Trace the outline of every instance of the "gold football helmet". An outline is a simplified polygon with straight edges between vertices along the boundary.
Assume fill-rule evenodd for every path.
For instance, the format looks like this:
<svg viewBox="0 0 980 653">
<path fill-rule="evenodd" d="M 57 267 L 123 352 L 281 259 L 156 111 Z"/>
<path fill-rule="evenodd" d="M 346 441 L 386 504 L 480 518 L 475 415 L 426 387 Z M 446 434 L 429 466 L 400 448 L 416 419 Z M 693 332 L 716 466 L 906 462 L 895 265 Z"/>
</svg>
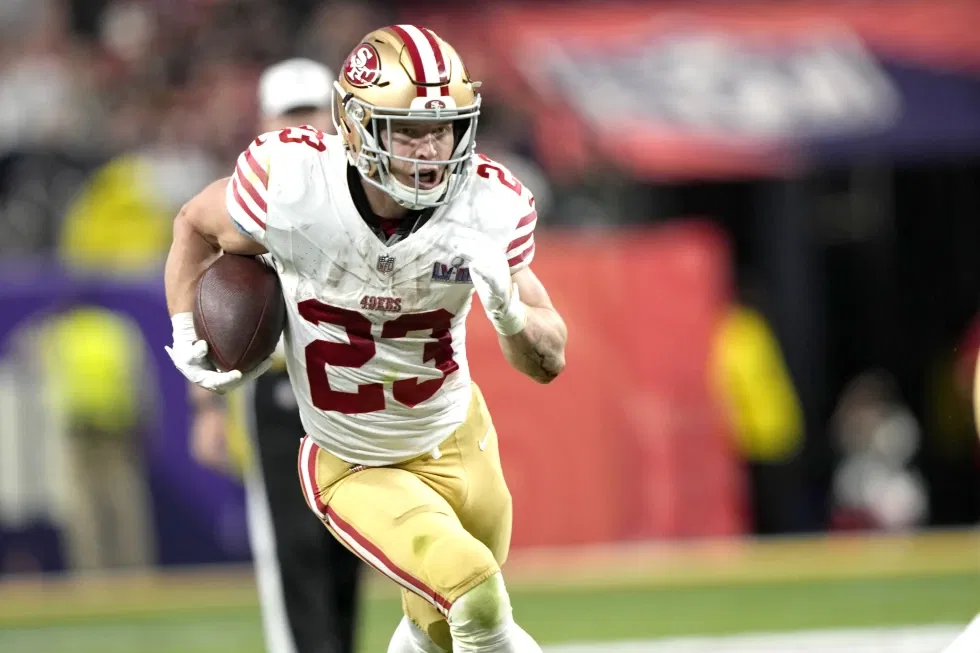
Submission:
<svg viewBox="0 0 980 653">
<path fill-rule="evenodd" d="M 346 60 L 334 85 L 333 120 L 337 132 L 344 139 L 350 163 L 355 166 L 366 182 L 384 191 L 405 207 L 415 209 L 438 206 L 450 202 L 463 190 L 475 145 L 475 136 L 481 99 L 476 90 L 481 83 L 472 81 L 460 57 L 452 47 L 428 29 L 412 25 L 394 25 L 371 32 L 356 46 Z M 391 121 L 453 122 L 454 148 L 449 160 L 435 161 L 396 156 L 386 148 L 381 136 L 383 131 L 391 135 Z M 446 166 L 440 185 L 428 190 L 419 186 L 419 164 Z M 392 158 L 414 164 L 414 187 L 401 183 L 390 171 Z"/>
</svg>

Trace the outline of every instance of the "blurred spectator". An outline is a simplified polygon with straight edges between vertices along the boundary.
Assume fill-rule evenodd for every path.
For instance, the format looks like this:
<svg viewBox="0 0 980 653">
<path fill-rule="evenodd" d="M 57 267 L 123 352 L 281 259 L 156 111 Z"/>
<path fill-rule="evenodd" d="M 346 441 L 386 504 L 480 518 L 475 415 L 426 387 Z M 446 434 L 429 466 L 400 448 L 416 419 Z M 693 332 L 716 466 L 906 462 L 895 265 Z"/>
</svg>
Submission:
<svg viewBox="0 0 980 653">
<path fill-rule="evenodd" d="M 190 148 L 156 146 L 142 151 L 122 154 L 95 172 L 65 215 L 59 250 L 63 260 L 79 270 L 97 270 L 103 272 L 148 274 L 159 271 L 170 242 L 171 220 L 175 212 L 195 191 L 214 176 L 214 166 L 203 153 Z"/>
<path fill-rule="evenodd" d="M 746 304 L 735 303 L 724 318 L 716 336 L 714 355 L 714 372 L 736 441 L 737 448 L 747 465 L 750 480 L 753 529 L 758 534 L 799 532 L 805 528 L 805 512 L 803 502 L 804 483 L 795 462 L 802 446 L 804 431 L 802 408 L 774 334 L 762 313 Z"/>
<path fill-rule="evenodd" d="M 974 428 L 980 436 L 980 348 L 978 348 L 976 357 L 973 381 L 972 395 L 974 422 Z M 980 458 L 977 463 L 980 464 Z"/>
<path fill-rule="evenodd" d="M 0 154 L 0 233 L 4 234 L 0 242 L 0 258 L 17 257 L 44 256 L 55 250 L 63 215 L 97 162 L 89 157 L 63 152 L 38 152 L 27 149 Z"/>
<path fill-rule="evenodd" d="M 922 465 L 930 483 L 931 524 L 943 526 L 974 522 L 980 519 L 980 483 L 977 479 L 980 472 L 980 446 L 974 414 L 974 382 L 980 344 L 980 316 L 976 316 L 960 338 L 955 347 L 944 349 L 928 370 L 925 419 L 926 431 L 930 437 L 923 442 Z"/>
<path fill-rule="evenodd" d="M 74 488 L 70 487 L 64 432 L 59 414 L 57 389 L 45 383 L 45 361 L 39 355 L 46 336 L 36 323 L 29 322 L 7 337 L 5 355 L 0 362 L 0 530 L 4 536 L 0 544 L 0 573 L 15 573 L 62 570 L 64 565 L 61 541 L 58 531 L 73 500 Z"/>
<path fill-rule="evenodd" d="M 151 409 L 146 386 L 145 345 L 138 331 L 122 317 L 93 306 L 73 306 L 52 319 L 46 327 L 48 378 L 61 402 L 67 436 L 67 461 L 73 492 L 72 509 L 64 511 L 70 565 L 76 569 L 150 565 L 153 561 L 149 497 L 141 454 L 145 417 Z M 122 149 L 90 176 L 65 211 L 56 250 L 62 262 L 75 272 L 130 278 L 158 274 L 169 246 L 172 216 L 196 190 L 215 176 L 216 165 L 207 147 L 220 150 L 220 135 L 211 140 L 180 137 L 183 127 L 194 128 L 187 119 L 191 114 L 178 98 L 147 97 L 116 116 L 108 146 Z M 138 13 L 119 14 L 119 4 L 110 6 L 109 19 L 122 21 L 120 33 L 132 30 L 148 37 L 147 26 Z M 132 55 L 139 42 L 115 43 L 115 54 Z"/>
<path fill-rule="evenodd" d="M 84 57 L 80 57 L 69 32 L 68 16 L 62 3 L 55 0 L 39 0 L 28 4 L 14 3 L 14 10 L 5 10 L 1 16 L 4 42 L 0 51 L 0 152 L 24 145 L 60 148 L 81 143 L 88 134 L 94 101 L 89 82 L 89 71 Z"/>
<path fill-rule="evenodd" d="M 91 307 L 76 307 L 43 327 L 45 346 L 41 349 L 47 369 L 47 377 L 67 434 L 66 467 L 68 492 L 60 516 L 65 528 L 65 545 L 69 567 L 74 570 L 91 570 L 121 567 L 142 567 L 153 563 L 155 546 L 151 528 L 152 516 L 139 435 L 148 401 L 145 397 L 146 364 L 143 360 L 144 343 L 139 329 L 127 320 L 109 311 Z"/>
<path fill-rule="evenodd" d="M 967 327 L 956 349 L 954 376 L 957 397 L 973 405 L 974 413 L 974 422 L 972 426 L 975 431 L 980 430 L 980 383 L 980 378 L 976 375 L 980 374 L 980 329 L 980 313 L 978 313 Z"/>
<path fill-rule="evenodd" d="M 320 61 L 338 71 L 343 62 L 362 36 L 377 28 L 391 22 L 378 3 L 349 0 L 333 0 L 327 2 L 323 2 L 313 11 L 300 33 L 298 40 L 298 54 Z"/>
<path fill-rule="evenodd" d="M 928 493 L 923 478 L 912 462 L 920 446 L 921 433 L 918 421 L 901 399 L 893 378 L 885 372 L 875 370 L 864 373 L 853 380 L 843 392 L 832 420 L 835 440 L 843 456 L 834 474 L 832 522 L 835 527 L 843 529 L 876 529 L 899 531 L 924 525 L 928 516 Z"/>
</svg>

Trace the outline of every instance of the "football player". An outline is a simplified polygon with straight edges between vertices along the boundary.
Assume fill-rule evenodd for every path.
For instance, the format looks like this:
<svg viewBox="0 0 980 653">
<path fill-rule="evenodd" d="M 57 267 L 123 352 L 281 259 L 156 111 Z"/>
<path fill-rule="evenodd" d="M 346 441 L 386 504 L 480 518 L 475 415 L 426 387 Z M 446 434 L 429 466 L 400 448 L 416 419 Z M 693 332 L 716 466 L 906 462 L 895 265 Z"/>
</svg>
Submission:
<svg viewBox="0 0 980 653">
<path fill-rule="evenodd" d="M 388 651 L 524 652 L 541 650 L 515 622 L 500 570 L 509 550 L 513 506 L 500 466 L 495 429 L 479 389 L 471 382 L 465 349 L 465 323 L 475 291 L 497 333 L 504 356 L 517 370 L 544 384 L 558 377 L 565 365 L 566 327 L 533 270 L 535 214 L 533 194 L 500 165 L 474 152 L 481 95 L 454 48 L 426 28 L 398 24 L 369 33 L 351 52 L 334 86 L 334 136 L 309 127 L 262 134 L 241 155 L 233 175 L 208 187 L 178 213 L 165 275 L 173 332 L 172 360 L 190 381 L 215 392 L 226 392 L 253 374 L 213 370 L 206 361 L 206 345 L 193 330 L 192 309 L 197 280 L 218 253 L 269 254 L 281 280 L 288 313 L 285 346 L 288 370 L 306 432 L 299 458 L 300 484 L 311 509 L 350 550 L 402 587 L 404 618 L 394 634 Z"/>
</svg>

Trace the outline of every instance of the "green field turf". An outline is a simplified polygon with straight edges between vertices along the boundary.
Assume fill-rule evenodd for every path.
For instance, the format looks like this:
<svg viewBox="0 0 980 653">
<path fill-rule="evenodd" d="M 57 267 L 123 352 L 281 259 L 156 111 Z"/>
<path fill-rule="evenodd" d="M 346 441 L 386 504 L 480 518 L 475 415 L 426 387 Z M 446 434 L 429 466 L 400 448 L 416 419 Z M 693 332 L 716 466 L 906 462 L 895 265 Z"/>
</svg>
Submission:
<svg viewBox="0 0 980 653">
<path fill-rule="evenodd" d="M 514 605 L 522 625 L 542 643 L 651 638 L 659 636 L 873 626 L 966 623 L 980 610 L 980 574 L 870 580 L 839 580 L 642 589 L 515 592 Z M 42 651 L 76 651 L 80 653 L 179 653 L 262 653 L 262 639 L 255 606 L 223 610 L 175 611 L 132 617 L 73 618 L 5 626 L 0 632 L 0 651 L 7 653 L 36 653 Z M 374 599 L 366 600 L 360 650 L 366 653 L 384 652 L 389 636 L 401 614 L 398 599 Z"/>
<path fill-rule="evenodd" d="M 684 574 L 684 553 L 676 556 L 680 564 L 641 570 L 637 562 L 622 554 L 628 568 L 605 568 L 594 558 L 577 573 L 551 576 L 516 572 L 511 594 L 520 623 L 542 643 L 644 639 L 674 635 L 803 630 L 808 629 L 966 623 L 980 611 L 980 547 L 974 534 L 934 541 L 923 549 L 919 540 L 898 545 L 890 541 L 870 551 L 878 567 L 859 566 L 854 559 L 870 554 L 867 546 L 835 546 L 831 557 L 824 546 L 814 549 L 791 542 L 769 551 L 753 549 L 750 556 L 702 554 L 703 574 L 692 564 Z M 215 576 L 178 584 L 155 580 L 128 589 L 120 583 L 74 595 L 60 586 L 0 591 L 0 650 L 4 653 L 74 652 L 81 653 L 263 653 L 262 638 L 254 592 L 248 590 L 248 578 Z M 364 603 L 360 651 L 382 653 L 400 614 L 399 599 L 385 586 L 372 586 Z M 797 572 L 788 574 L 787 560 L 795 560 Z M 649 559 L 664 560 L 659 551 Z M 781 567 L 787 574 L 772 574 Z"/>
</svg>

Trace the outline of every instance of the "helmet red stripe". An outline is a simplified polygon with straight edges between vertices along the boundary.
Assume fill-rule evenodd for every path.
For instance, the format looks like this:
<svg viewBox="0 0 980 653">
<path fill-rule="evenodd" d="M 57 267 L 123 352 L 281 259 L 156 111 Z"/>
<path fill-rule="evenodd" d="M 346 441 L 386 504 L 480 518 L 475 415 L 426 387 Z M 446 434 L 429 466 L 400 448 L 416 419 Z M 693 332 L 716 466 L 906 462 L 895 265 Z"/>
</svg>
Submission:
<svg viewBox="0 0 980 653">
<path fill-rule="evenodd" d="M 390 29 L 397 34 L 404 44 L 410 56 L 418 83 L 423 84 L 429 83 L 426 77 L 424 68 L 419 50 L 415 42 L 408 32 L 398 25 L 391 25 Z M 417 96 L 422 97 L 426 96 L 426 90 L 424 86 L 417 86 Z"/>
<path fill-rule="evenodd" d="M 439 77 L 439 82 L 444 85 L 449 83 L 449 75 L 445 60 L 441 49 L 438 44 L 434 35 L 431 31 L 425 28 L 419 28 L 431 47 L 435 56 Z"/>
</svg>

